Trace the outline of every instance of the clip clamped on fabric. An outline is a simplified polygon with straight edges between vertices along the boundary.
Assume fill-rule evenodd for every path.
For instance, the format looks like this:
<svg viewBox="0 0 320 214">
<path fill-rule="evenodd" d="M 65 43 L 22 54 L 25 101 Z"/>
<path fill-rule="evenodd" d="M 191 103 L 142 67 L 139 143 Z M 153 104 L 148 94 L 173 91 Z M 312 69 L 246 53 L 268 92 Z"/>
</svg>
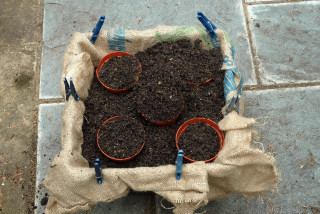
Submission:
<svg viewBox="0 0 320 214">
<path fill-rule="evenodd" d="M 63 79 L 65 86 L 66 98 L 67 102 L 71 94 L 77 102 L 78 100 L 79 102 L 79 98 L 76 92 L 73 82 L 72 78 L 70 78 L 70 87 L 69 85 L 66 78 L 63 78 Z"/>
<path fill-rule="evenodd" d="M 179 150 L 178 153 L 176 161 L 176 180 L 180 180 L 182 172 L 183 158 L 183 150 Z"/>
<path fill-rule="evenodd" d="M 103 24 L 104 24 L 105 18 L 105 17 L 106 16 L 102 15 L 97 23 L 95 28 L 94 28 L 92 32 L 93 32 L 93 34 L 90 40 L 91 43 L 94 44 L 98 36 Z"/>
<path fill-rule="evenodd" d="M 199 11 L 197 12 L 198 16 L 199 17 L 197 17 L 199 21 L 203 24 L 206 29 L 208 30 L 210 36 L 211 35 L 215 40 L 217 37 L 217 35 L 214 30 L 218 28 L 214 25 L 213 24 L 201 11 Z"/>
<path fill-rule="evenodd" d="M 102 176 L 101 163 L 99 158 L 96 158 L 95 161 L 94 166 L 95 168 L 95 172 L 97 181 L 98 184 L 102 184 Z"/>
<path fill-rule="evenodd" d="M 240 97 L 242 96 L 238 95 L 234 95 L 231 100 L 229 104 L 227 109 L 224 114 L 226 115 L 230 113 L 230 112 L 234 110 L 238 113 L 239 113 L 239 105 Z"/>
</svg>

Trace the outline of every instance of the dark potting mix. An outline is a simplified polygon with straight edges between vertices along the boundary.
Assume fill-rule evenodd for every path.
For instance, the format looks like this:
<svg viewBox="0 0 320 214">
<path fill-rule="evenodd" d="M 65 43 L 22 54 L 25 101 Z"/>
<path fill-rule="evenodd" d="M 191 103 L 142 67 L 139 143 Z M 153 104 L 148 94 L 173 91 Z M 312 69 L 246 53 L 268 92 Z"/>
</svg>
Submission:
<svg viewBox="0 0 320 214">
<path fill-rule="evenodd" d="M 139 75 L 140 69 L 139 63 L 138 62 L 135 57 L 131 55 L 129 56 L 124 55 L 121 57 L 113 57 L 109 59 L 107 63 L 104 63 L 100 70 L 99 77 L 101 81 L 102 82 L 107 86 L 114 89 L 125 89 L 131 87 L 137 80 Z"/>
<path fill-rule="evenodd" d="M 130 91 L 117 94 L 108 91 L 98 80 L 95 75 L 85 105 L 83 129 L 84 142 L 82 146 L 82 153 L 92 167 L 96 158 L 100 158 L 102 167 L 124 168 L 146 166 L 152 167 L 169 164 L 174 164 L 177 156 L 177 148 L 175 142 L 175 136 L 178 129 L 187 120 L 197 117 L 203 117 L 218 123 L 223 117 L 221 110 L 224 105 L 223 83 L 224 73 L 221 69 L 223 59 L 220 48 L 214 48 L 210 50 L 201 49 L 201 40 L 196 40 L 193 45 L 189 40 L 179 40 L 175 42 L 161 42 L 143 51 L 136 53 L 135 57 L 140 61 L 142 68 L 138 83 L 133 85 Z M 141 152 L 131 160 L 126 162 L 116 162 L 103 155 L 97 144 L 97 132 L 101 125 L 108 119 L 119 115 L 124 115 L 136 119 L 143 127 L 146 135 L 145 140 L 145 145 Z M 205 160 L 214 157 L 219 149 L 219 141 L 217 133 L 207 125 L 199 123 L 191 126 L 182 134 L 184 154 L 195 160 Z M 118 130 L 114 127 L 110 130 L 105 130 L 105 145 L 109 144 L 114 146 L 105 146 L 109 156 L 114 155 L 119 158 L 135 154 L 141 147 L 141 135 L 125 130 L 119 135 L 120 125 Z M 136 76 L 117 72 L 122 62 L 118 64 L 109 65 L 108 78 L 114 76 L 118 78 L 130 78 Z M 153 125 L 158 121 L 167 121 L 179 115 L 176 121 L 166 126 Z M 186 136 L 194 134 L 188 129 L 195 125 L 197 135 L 190 138 Z M 131 63 L 129 70 L 139 69 L 138 63 Z M 110 86 L 115 79 L 106 80 Z M 211 79 L 207 84 L 194 85 L 194 84 L 206 82 Z M 127 145 L 114 144 L 121 142 Z M 142 128 L 136 125 L 136 130 Z M 119 61 L 124 57 L 117 57 Z M 98 143 L 103 144 L 100 138 Z M 120 126 L 125 127 L 125 122 Z M 204 145 L 199 145 L 195 141 Z"/>
<path fill-rule="evenodd" d="M 189 158 L 193 160 L 203 161 L 208 160 L 214 157 L 218 152 L 220 147 L 220 143 L 207 143 L 210 142 L 219 142 L 219 138 L 215 130 L 211 127 L 205 123 L 201 122 L 197 122 L 189 125 L 186 130 L 182 133 L 179 139 L 179 148 L 184 151 L 184 154 Z M 202 155 L 202 157 L 199 156 Z"/>
<path fill-rule="evenodd" d="M 138 121 L 133 118 L 124 116 L 121 116 L 116 118 L 111 119 L 100 127 L 99 136 L 99 142 L 100 148 L 104 153 L 113 158 L 120 159 L 130 158 L 137 153 L 145 142 L 145 133 L 142 125 Z"/>
</svg>

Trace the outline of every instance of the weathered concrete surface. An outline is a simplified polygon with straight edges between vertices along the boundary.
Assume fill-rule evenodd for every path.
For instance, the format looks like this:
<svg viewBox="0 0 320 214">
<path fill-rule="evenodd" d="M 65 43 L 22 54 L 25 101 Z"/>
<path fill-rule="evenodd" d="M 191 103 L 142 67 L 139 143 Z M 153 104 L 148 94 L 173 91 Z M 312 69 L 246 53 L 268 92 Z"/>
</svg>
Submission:
<svg viewBox="0 0 320 214">
<path fill-rule="evenodd" d="M 61 114 L 64 107 L 64 103 L 54 103 L 52 104 L 42 104 L 39 106 L 38 125 L 38 135 L 37 158 L 36 188 L 35 204 L 37 208 L 34 213 L 42 214 L 45 210 L 45 205 L 44 200 L 49 196 L 44 186 L 44 179 L 48 171 L 50 164 L 53 159 L 61 150 L 61 127 L 62 123 L 61 118 Z"/>
<path fill-rule="evenodd" d="M 253 3 L 256 2 L 254 3 L 268 2 L 283 2 L 287 0 L 245 0 L 245 3 Z"/>
<path fill-rule="evenodd" d="M 130 192 L 126 197 L 118 199 L 112 202 L 108 203 L 100 203 L 95 206 L 91 211 L 83 212 L 79 212 L 75 214 L 103 214 L 108 213 L 123 214 L 127 213 L 134 214 L 154 214 L 155 212 L 154 198 L 154 194 L 149 192 Z"/>
<path fill-rule="evenodd" d="M 22 47 L 26 45 L 35 45 L 41 43 L 42 24 L 42 20 L 43 6 L 40 0 L 11 0 L 9 1 L 1 0 L 0 15 L 0 45 L 2 48 L 5 47 L 11 48 L 16 47 Z"/>
<path fill-rule="evenodd" d="M 278 4 L 256 5 L 248 6 L 248 10 L 250 18 L 250 28 L 252 33 L 253 45 L 256 51 L 258 64 L 258 70 L 262 83 L 270 85 L 282 83 L 295 83 L 316 82 L 320 82 L 319 69 L 319 51 L 317 47 L 320 43 L 320 27 L 320 17 L 319 13 L 320 9 L 320 1 L 307 1 L 305 2 L 286 3 Z"/>
<path fill-rule="evenodd" d="M 17 51 L 18 52 L 5 51 L 0 53 L 0 101 L 0 148 L 0 170 L 1 178 L 0 195 L 1 199 L 0 204 L 4 213 L 28 213 L 30 205 L 33 200 L 34 194 L 35 153 L 34 149 L 36 144 L 34 132 L 34 114 L 36 111 L 34 97 L 36 88 L 35 79 L 36 60 L 34 50 L 24 48 L 23 52 Z"/>
<path fill-rule="evenodd" d="M 318 108 L 320 101 L 320 86 L 306 87 L 285 89 L 256 91 L 248 91 L 245 93 L 246 99 L 246 106 L 245 115 L 256 118 L 260 118 L 259 122 L 262 123 L 264 118 L 266 123 L 255 128 L 261 132 L 260 141 L 264 145 L 265 151 L 273 153 L 282 176 L 282 181 L 278 187 L 278 194 L 268 196 L 267 210 L 273 213 L 320 213 L 320 143 L 320 108 Z"/>
<path fill-rule="evenodd" d="M 12 1 L 1 1 L 0 12 L 0 120 L 0 214 L 25 213 L 31 213 L 33 210 L 36 161 L 35 157 L 36 139 L 36 135 L 35 131 L 36 125 L 35 120 L 37 109 L 37 100 L 36 98 L 41 46 L 42 22 L 42 6 L 41 1 L 14 0 Z"/>
</svg>

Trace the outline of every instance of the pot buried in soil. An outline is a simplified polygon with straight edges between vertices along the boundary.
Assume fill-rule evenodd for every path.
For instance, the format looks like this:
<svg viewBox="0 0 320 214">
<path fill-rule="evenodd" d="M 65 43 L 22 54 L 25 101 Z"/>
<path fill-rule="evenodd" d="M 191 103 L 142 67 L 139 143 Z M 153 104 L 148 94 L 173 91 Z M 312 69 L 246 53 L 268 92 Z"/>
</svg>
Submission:
<svg viewBox="0 0 320 214">
<path fill-rule="evenodd" d="M 97 144 L 101 152 L 107 157 L 114 161 L 121 162 L 129 161 L 139 154 L 142 150 L 145 144 L 146 134 L 141 123 L 131 117 L 125 116 L 115 116 L 110 118 L 103 123 L 98 130 L 97 135 Z"/>
<path fill-rule="evenodd" d="M 148 121 L 155 125 L 166 126 L 164 125 L 169 125 L 175 122 L 181 113 L 184 107 L 184 103 L 183 96 L 179 93 L 177 89 L 173 87 L 159 87 L 150 89 L 149 87 L 144 87 L 139 89 L 139 97 L 137 103 L 142 116 Z"/>
<path fill-rule="evenodd" d="M 193 135 L 197 135 L 195 136 L 188 136 L 187 141 L 191 141 L 190 144 L 194 144 L 195 150 L 198 150 L 199 153 L 205 151 L 203 150 L 199 151 L 199 148 L 202 148 L 203 145 L 197 144 L 200 142 L 193 142 L 197 139 L 199 140 L 201 136 L 200 135 L 202 134 L 200 128 L 198 131 L 196 125 L 200 125 L 200 123 L 205 123 L 203 124 L 208 125 L 202 128 L 207 128 L 209 127 L 216 132 L 216 133 L 218 137 L 219 145 L 214 141 L 214 137 L 210 136 L 204 136 L 208 138 L 204 143 L 210 145 L 208 146 L 213 146 L 213 150 L 217 150 L 212 153 L 208 153 L 203 156 L 210 157 L 204 160 L 194 160 L 187 156 L 188 154 L 185 149 L 184 151 L 184 155 L 183 155 L 185 159 L 191 162 L 199 161 L 210 162 L 217 158 L 216 157 L 223 147 L 224 143 L 224 135 L 222 131 L 221 131 L 216 123 L 211 120 L 204 118 L 194 118 L 192 119 L 187 121 L 179 127 L 178 131 L 176 133 L 176 146 L 178 150 L 182 149 L 179 145 L 179 141 L 184 133 L 186 134 L 186 132 L 188 128 L 188 132 L 193 132 Z M 189 130 L 193 128 L 196 128 L 193 130 Z M 189 145 L 185 146 L 188 147 Z"/>
<path fill-rule="evenodd" d="M 99 81 L 105 88 L 111 92 L 116 94 L 128 91 L 131 88 L 139 81 L 139 77 L 142 71 L 142 67 L 138 59 L 129 53 L 120 51 L 116 52 L 113 52 L 103 57 L 100 62 L 96 70 L 96 74 Z"/>
</svg>

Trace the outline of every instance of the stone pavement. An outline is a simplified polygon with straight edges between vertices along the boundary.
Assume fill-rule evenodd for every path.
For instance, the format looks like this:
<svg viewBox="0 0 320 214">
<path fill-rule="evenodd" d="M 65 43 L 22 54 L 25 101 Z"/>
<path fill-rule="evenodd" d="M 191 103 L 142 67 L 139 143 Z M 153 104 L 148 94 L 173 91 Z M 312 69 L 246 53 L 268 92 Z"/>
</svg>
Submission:
<svg viewBox="0 0 320 214">
<path fill-rule="evenodd" d="M 5 1 L 1 0 L 0 3 L 0 108 L 0 213 L 12 214 L 15 213 L 27 214 L 33 212 L 34 207 L 35 175 L 36 171 L 37 123 L 38 101 L 38 87 L 41 57 L 42 25 L 43 3 L 39 0 L 15 0 Z"/>
<path fill-rule="evenodd" d="M 199 9 L 219 27 L 228 31 L 236 51 L 236 63 L 245 76 L 244 94 L 246 107 L 245 116 L 257 118 L 261 125 L 254 127 L 261 132 L 260 141 L 264 150 L 272 152 L 282 173 L 282 181 L 279 185 L 278 193 L 269 193 L 265 199 L 254 198 L 250 202 L 240 195 L 233 195 L 227 198 L 211 202 L 205 207 L 199 209 L 198 212 L 220 213 L 320 213 L 320 111 L 319 107 L 320 99 L 319 54 L 320 34 L 320 1 L 272 0 L 239 0 L 221 1 L 217 0 L 199 1 L 188 0 L 175 2 L 169 0 L 159 1 L 140 1 L 124 0 L 118 3 L 103 0 L 87 1 L 46 0 L 44 4 L 42 60 L 41 67 L 39 97 L 38 129 L 37 172 L 36 213 L 43 213 L 44 207 L 39 204 L 45 196 L 45 189 L 41 187 L 50 162 L 60 149 L 61 111 L 63 107 L 63 100 L 60 93 L 60 86 L 62 67 L 62 57 L 71 36 L 74 32 L 90 32 L 101 14 L 107 15 L 103 29 L 111 29 L 122 27 L 141 30 L 161 25 L 201 25 L 196 18 L 196 13 Z M 168 209 L 163 209 L 160 204 L 160 198 L 148 193 L 131 193 L 128 197 L 109 203 L 101 203 L 88 213 L 173 213 Z"/>
</svg>

